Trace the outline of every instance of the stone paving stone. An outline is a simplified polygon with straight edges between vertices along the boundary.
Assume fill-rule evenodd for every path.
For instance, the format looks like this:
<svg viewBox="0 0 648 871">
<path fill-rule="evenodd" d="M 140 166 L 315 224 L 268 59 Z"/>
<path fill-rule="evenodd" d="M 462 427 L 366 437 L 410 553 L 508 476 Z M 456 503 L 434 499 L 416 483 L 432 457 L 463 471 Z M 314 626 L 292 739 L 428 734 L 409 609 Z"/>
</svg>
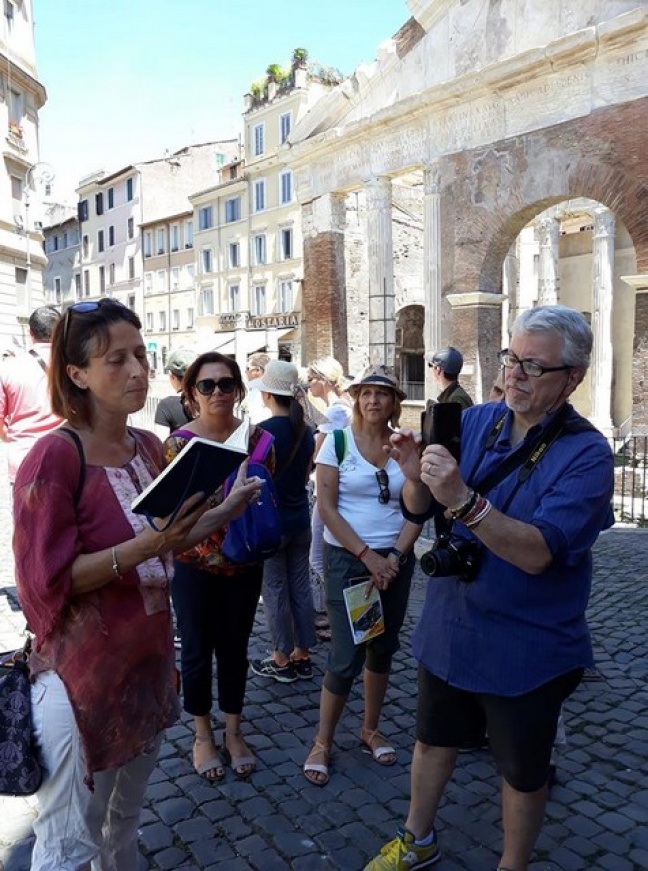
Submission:
<svg viewBox="0 0 648 871">
<path fill-rule="evenodd" d="M 147 851 L 154 853 L 168 847 L 172 846 L 174 838 L 172 829 L 164 823 L 158 822 L 150 825 L 142 826 L 139 831 L 139 837 L 140 841 Z"/>
<path fill-rule="evenodd" d="M 234 863 L 237 854 L 234 848 L 224 840 L 219 838 L 212 838 L 192 843 L 189 849 L 196 862 L 202 867 L 220 862 L 228 861 Z"/>
<path fill-rule="evenodd" d="M 163 871 L 174 871 L 189 858 L 188 852 L 177 847 L 173 846 L 165 850 L 155 853 L 155 862 L 157 867 Z"/>
<path fill-rule="evenodd" d="M 172 825 L 191 816 L 194 809 L 193 803 L 185 797 L 167 799 L 167 800 L 156 803 L 156 811 L 164 822 L 168 825 Z"/>
</svg>

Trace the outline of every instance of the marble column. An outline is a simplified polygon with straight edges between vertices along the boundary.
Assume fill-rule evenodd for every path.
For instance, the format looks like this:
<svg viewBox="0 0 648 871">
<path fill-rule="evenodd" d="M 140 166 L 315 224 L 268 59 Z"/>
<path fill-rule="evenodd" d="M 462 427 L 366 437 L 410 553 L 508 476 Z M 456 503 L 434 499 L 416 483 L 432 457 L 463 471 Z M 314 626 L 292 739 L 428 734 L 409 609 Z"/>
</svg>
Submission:
<svg viewBox="0 0 648 871">
<path fill-rule="evenodd" d="M 441 229 L 440 206 L 442 178 L 440 168 L 440 161 L 427 162 L 424 168 L 424 232 L 423 251 L 424 273 L 424 306 L 425 312 L 424 341 L 426 352 L 431 353 L 442 347 L 441 326 L 441 305 L 442 299 L 441 276 Z M 435 397 L 438 389 L 433 379 L 430 368 L 426 366 L 425 373 L 425 397 Z"/>
<path fill-rule="evenodd" d="M 559 288 L 558 265 L 558 251 L 560 228 L 558 220 L 552 216 L 547 216 L 537 221 L 537 236 L 539 243 L 538 296 L 538 305 L 552 305 L 558 303 Z"/>
<path fill-rule="evenodd" d="M 518 297 L 518 257 L 516 249 L 516 243 L 514 243 L 509 250 L 504 261 L 503 270 L 503 293 L 506 298 L 503 302 L 502 317 L 502 348 L 508 347 L 512 326 L 519 312 Z"/>
<path fill-rule="evenodd" d="M 440 269 L 441 259 L 441 225 L 440 214 L 441 182 L 440 161 L 435 161 L 426 165 L 424 169 L 424 271 L 425 327 L 425 347 L 429 352 L 441 347 L 441 273 Z"/>
<path fill-rule="evenodd" d="M 592 250 L 593 271 L 592 328 L 594 336 L 592 363 L 592 416 L 596 425 L 607 435 L 612 432 L 612 420 L 611 416 L 613 368 L 612 319 L 615 248 L 615 218 L 613 213 L 604 207 L 594 209 L 593 252 Z"/>
<path fill-rule="evenodd" d="M 376 177 L 366 183 L 368 265 L 369 285 L 369 364 L 385 364 L 394 367 L 395 359 L 395 303 L 392 224 L 392 199 L 391 180 L 386 177 Z"/>
</svg>

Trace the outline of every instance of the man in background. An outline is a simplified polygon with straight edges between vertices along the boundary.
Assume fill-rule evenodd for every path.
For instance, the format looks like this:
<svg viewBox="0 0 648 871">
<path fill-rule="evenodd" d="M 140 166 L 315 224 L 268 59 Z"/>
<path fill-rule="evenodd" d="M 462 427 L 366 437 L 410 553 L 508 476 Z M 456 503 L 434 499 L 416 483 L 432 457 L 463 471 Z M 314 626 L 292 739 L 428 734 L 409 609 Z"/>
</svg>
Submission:
<svg viewBox="0 0 648 871">
<path fill-rule="evenodd" d="M 193 351 L 185 349 L 178 349 L 170 354 L 167 360 L 166 368 L 169 376 L 169 380 L 174 393 L 160 400 L 157 407 L 154 420 L 156 434 L 164 441 L 176 429 L 181 428 L 191 420 L 191 416 L 187 412 L 181 396 L 182 383 L 186 370 L 197 356 Z"/>
<path fill-rule="evenodd" d="M 428 362 L 428 366 L 432 369 L 433 378 L 439 390 L 437 402 L 441 403 L 452 402 L 457 402 L 465 409 L 472 406 L 473 402 L 469 395 L 459 384 L 459 375 L 463 367 L 463 356 L 455 347 L 450 346 L 434 353 L 432 357 Z"/>
<path fill-rule="evenodd" d="M 30 316 L 28 324 L 32 347 L 27 351 L 5 360 L 0 371 L 0 438 L 7 443 L 7 454 L 9 480 L 12 485 L 18 469 L 22 461 L 38 438 L 60 425 L 61 419 L 52 413 L 48 387 L 48 372 L 52 336 L 56 325 L 61 316 L 57 308 L 48 305 L 37 308 Z"/>
</svg>

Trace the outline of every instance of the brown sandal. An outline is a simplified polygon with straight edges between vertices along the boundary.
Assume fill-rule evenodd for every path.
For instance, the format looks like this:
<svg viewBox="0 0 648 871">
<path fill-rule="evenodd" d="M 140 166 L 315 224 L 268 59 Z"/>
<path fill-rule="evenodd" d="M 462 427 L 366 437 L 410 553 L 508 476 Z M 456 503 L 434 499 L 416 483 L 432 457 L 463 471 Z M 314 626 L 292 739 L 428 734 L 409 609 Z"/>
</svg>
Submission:
<svg viewBox="0 0 648 871">
<path fill-rule="evenodd" d="M 330 761 L 331 747 L 324 744 L 316 738 L 310 753 L 305 762 L 303 768 L 304 775 L 310 783 L 319 787 L 325 786 L 329 781 L 329 765 Z M 316 779 L 309 774 L 318 775 L 322 775 L 322 779 Z"/>
</svg>

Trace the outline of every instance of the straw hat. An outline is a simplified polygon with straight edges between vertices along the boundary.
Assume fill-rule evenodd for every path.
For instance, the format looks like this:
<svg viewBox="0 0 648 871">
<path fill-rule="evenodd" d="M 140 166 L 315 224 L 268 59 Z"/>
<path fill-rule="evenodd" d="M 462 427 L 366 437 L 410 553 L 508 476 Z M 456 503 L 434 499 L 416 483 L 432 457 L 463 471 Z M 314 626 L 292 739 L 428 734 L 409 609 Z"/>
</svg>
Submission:
<svg viewBox="0 0 648 871">
<path fill-rule="evenodd" d="M 348 394 L 355 400 L 359 394 L 362 385 L 377 384 L 391 388 L 399 399 L 403 400 L 407 398 L 407 394 L 401 390 L 397 379 L 393 374 L 391 368 L 383 365 L 376 365 L 368 368 L 362 376 L 351 384 L 348 388 Z"/>
<path fill-rule="evenodd" d="M 267 365 L 264 374 L 249 384 L 250 388 L 257 389 L 275 395 L 294 397 L 299 383 L 299 373 L 297 368 L 293 363 L 281 360 L 271 360 Z"/>
</svg>

